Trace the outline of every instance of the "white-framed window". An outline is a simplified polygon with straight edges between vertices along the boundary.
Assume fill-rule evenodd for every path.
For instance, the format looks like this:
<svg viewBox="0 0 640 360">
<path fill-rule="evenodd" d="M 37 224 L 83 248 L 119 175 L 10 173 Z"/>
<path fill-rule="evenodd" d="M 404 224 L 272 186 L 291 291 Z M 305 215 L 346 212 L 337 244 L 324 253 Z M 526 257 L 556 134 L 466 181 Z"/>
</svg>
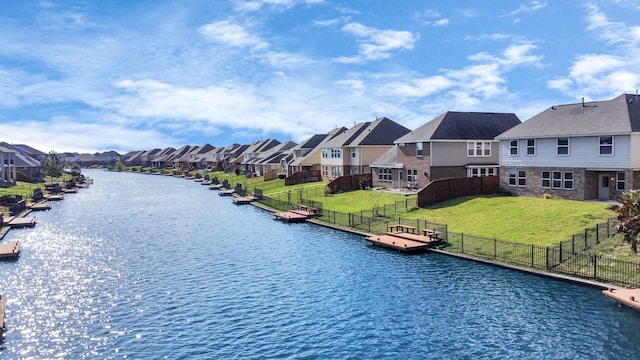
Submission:
<svg viewBox="0 0 640 360">
<path fill-rule="evenodd" d="M 414 183 L 418 181 L 417 174 L 417 169 L 408 169 L 406 170 L 406 174 L 407 182 L 410 183 Z"/>
<path fill-rule="evenodd" d="M 566 189 L 571 190 L 575 187 L 573 187 L 574 181 L 574 173 L 570 171 L 568 171 L 563 173 L 564 178 L 563 181 L 563 188 Z"/>
<path fill-rule="evenodd" d="M 491 156 L 491 142 L 473 142 L 471 141 L 467 143 L 467 153 L 468 157 L 486 157 Z"/>
<path fill-rule="evenodd" d="M 508 171 L 508 182 L 509 186 L 514 186 L 525 187 L 526 185 L 526 171 L 524 170 L 518 170 L 512 169 Z"/>
<path fill-rule="evenodd" d="M 416 157 L 422 157 L 423 155 L 423 144 L 422 142 L 418 142 L 417 144 L 416 142 Z"/>
<path fill-rule="evenodd" d="M 332 170 L 332 174 L 330 175 L 334 178 L 336 178 L 340 176 L 340 167 L 338 166 L 332 166 L 331 168 Z"/>
<path fill-rule="evenodd" d="M 535 155 L 536 151 L 536 143 L 535 139 L 528 139 L 526 140 L 527 144 L 526 149 L 526 153 L 528 156 L 532 156 Z"/>
<path fill-rule="evenodd" d="M 322 166 L 322 174 L 324 177 L 328 177 L 329 173 L 328 170 L 328 166 Z"/>
<path fill-rule="evenodd" d="M 341 148 L 331 148 L 331 158 L 341 158 Z"/>
<path fill-rule="evenodd" d="M 602 155 L 613 155 L 613 136 L 600 136 L 599 139 L 599 154 Z"/>
<path fill-rule="evenodd" d="M 525 187 L 526 185 L 526 171 L 524 170 L 518 170 L 518 186 Z"/>
<path fill-rule="evenodd" d="M 623 172 L 617 172 L 616 175 L 616 190 L 623 191 L 625 190 L 625 173 Z"/>
<path fill-rule="evenodd" d="M 541 172 L 541 187 L 544 188 L 550 188 L 551 186 L 551 172 L 547 170 Z"/>
<path fill-rule="evenodd" d="M 569 138 L 565 137 L 561 138 L 557 138 L 557 155 L 569 155 Z"/>
<path fill-rule="evenodd" d="M 379 168 L 378 171 L 378 180 L 382 182 L 387 182 L 392 181 L 392 169 L 388 168 Z"/>
<path fill-rule="evenodd" d="M 467 176 L 470 177 L 490 176 L 494 176 L 497 172 L 497 167 L 488 167 L 470 166 L 467 170 Z"/>
<path fill-rule="evenodd" d="M 351 148 L 351 156 L 352 158 L 356 158 L 357 156 L 357 148 Z"/>
<path fill-rule="evenodd" d="M 322 158 L 328 158 L 328 149 L 326 148 L 322 148 L 321 151 Z"/>
<path fill-rule="evenodd" d="M 518 140 L 512 140 L 509 142 L 510 154 L 512 156 L 517 156 L 518 154 Z"/>
<path fill-rule="evenodd" d="M 558 171 L 553 171 L 552 176 L 552 188 L 557 189 L 563 188 L 562 187 L 562 172 Z"/>
</svg>

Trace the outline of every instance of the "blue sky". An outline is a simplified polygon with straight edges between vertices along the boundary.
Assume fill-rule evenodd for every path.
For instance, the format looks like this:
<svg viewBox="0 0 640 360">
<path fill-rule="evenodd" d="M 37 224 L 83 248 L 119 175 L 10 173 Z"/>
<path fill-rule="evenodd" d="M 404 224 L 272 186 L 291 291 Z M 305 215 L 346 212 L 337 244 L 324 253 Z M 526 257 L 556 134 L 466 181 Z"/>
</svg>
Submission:
<svg viewBox="0 0 640 360">
<path fill-rule="evenodd" d="M 523 121 L 552 105 L 587 100 L 607 100 L 623 93 L 634 93 L 640 85 L 640 3 L 631 1 L 512 1 L 256 0 L 30 1 L 0 0 L 0 141 L 28 144 L 42 150 L 89 152 L 115 150 L 122 153 L 133 150 L 208 144 L 219 146 L 270 138 L 300 142 L 311 135 L 385 116 L 413 130 L 445 111 L 514 112 Z"/>
</svg>

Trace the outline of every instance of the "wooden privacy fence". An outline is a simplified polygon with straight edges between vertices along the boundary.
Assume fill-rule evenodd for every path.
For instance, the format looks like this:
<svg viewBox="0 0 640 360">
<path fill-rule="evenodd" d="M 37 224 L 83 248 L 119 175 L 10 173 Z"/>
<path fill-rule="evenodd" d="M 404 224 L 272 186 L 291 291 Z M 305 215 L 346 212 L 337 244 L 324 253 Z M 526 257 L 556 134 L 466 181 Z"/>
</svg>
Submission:
<svg viewBox="0 0 640 360">
<path fill-rule="evenodd" d="M 303 171 L 297 172 L 290 175 L 285 178 L 285 186 L 287 186 L 305 183 L 321 181 L 322 179 L 320 170 L 307 170 Z"/>
<path fill-rule="evenodd" d="M 361 189 L 362 182 L 364 182 L 366 187 L 372 187 L 372 173 L 363 173 L 365 174 L 360 174 L 341 176 L 335 179 L 328 184 L 328 186 L 331 190 L 334 193 L 352 191 Z"/>
<path fill-rule="evenodd" d="M 452 178 L 432 181 L 425 187 L 418 192 L 418 206 L 423 207 L 457 197 L 494 194 L 498 193 L 499 189 L 499 176 L 484 176 L 482 177 Z"/>
</svg>

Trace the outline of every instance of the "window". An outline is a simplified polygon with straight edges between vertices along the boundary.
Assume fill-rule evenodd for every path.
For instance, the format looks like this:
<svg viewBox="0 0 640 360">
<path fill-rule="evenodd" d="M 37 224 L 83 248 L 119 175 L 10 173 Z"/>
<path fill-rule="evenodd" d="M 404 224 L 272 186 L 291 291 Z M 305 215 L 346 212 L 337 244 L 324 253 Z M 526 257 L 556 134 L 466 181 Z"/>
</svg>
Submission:
<svg viewBox="0 0 640 360">
<path fill-rule="evenodd" d="M 322 175 L 326 177 L 328 176 L 328 166 L 322 166 Z"/>
<path fill-rule="evenodd" d="M 331 151 L 331 158 L 341 158 L 341 148 L 332 148 Z"/>
<path fill-rule="evenodd" d="M 551 186 L 551 172 L 549 171 L 542 171 L 541 176 L 541 187 L 544 188 L 550 188 Z"/>
<path fill-rule="evenodd" d="M 569 190 L 573 189 L 573 172 L 564 172 L 564 181 L 563 183 L 564 189 L 569 189 Z"/>
<path fill-rule="evenodd" d="M 338 166 L 332 166 L 332 177 L 335 178 L 339 177 L 340 175 L 340 167 Z"/>
<path fill-rule="evenodd" d="M 416 156 L 418 157 L 422 157 L 423 155 L 423 143 L 419 142 L 417 143 L 416 144 Z"/>
<path fill-rule="evenodd" d="M 511 140 L 510 143 L 510 155 L 515 156 L 519 155 L 518 154 L 518 140 Z"/>
<path fill-rule="evenodd" d="M 535 155 L 535 139 L 527 139 L 527 143 L 526 154 L 532 156 L 530 155 Z"/>
<path fill-rule="evenodd" d="M 562 185 L 562 172 L 558 171 L 554 171 L 553 174 L 552 187 L 555 189 L 560 189 Z"/>
<path fill-rule="evenodd" d="M 392 169 L 388 168 L 379 168 L 378 171 L 378 180 L 384 182 L 392 181 Z"/>
<path fill-rule="evenodd" d="M 409 183 L 413 183 L 418 181 L 417 176 L 417 169 L 407 169 L 407 182 Z"/>
<path fill-rule="evenodd" d="M 602 155 L 612 155 L 613 153 L 613 136 L 602 136 L 600 137 L 599 154 Z"/>
<path fill-rule="evenodd" d="M 491 156 L 491 143 L 489 142 L 468 142 L 467 147 L 467 154 L 469 157 L 482 156 Z"/>
<path fill-rule="evenodd" d="M 519 170 L 518 173 L 518 186 L 526 186 L 526 171 L 524 170 Z"/>
<path fill-rule="evenodd" d="M 496 174 L 497 167 L 482 167 L 475 166 L 471 167 L 468 167 L 467 176 L 470 177 L 490 176 L 494 176 L 495 172 Z"/>
<path fill-rule="evenodd" d="M 515 186 L 517 183 L 516 175 L 516 170 L 509 170 L 509 175 L 508 180 L 509 186 Z"/>
<path fill-rule="evenodd" d="M 321 150 L 322 158 L 328 158 L 328 149 L 326 148 L 322 148 Z"/>
<path fill-rule="evenodd" d="M 569 155 L 569 138 L 558 138 L 557 141 L 557 155 Z"/>
<path fill-rule="evenodd" d="M 351 156 L 352 158 L 356 158 L 357 156 L 357 148 L 352 148 L 351 151 Z"/>
<path fill-rule="evenodd" d="M 623 172 L 617 172 L 616 177 L 616 189 L 622 191 L 626 190 L 625 189 L 625 173 Z"/>
</svg>

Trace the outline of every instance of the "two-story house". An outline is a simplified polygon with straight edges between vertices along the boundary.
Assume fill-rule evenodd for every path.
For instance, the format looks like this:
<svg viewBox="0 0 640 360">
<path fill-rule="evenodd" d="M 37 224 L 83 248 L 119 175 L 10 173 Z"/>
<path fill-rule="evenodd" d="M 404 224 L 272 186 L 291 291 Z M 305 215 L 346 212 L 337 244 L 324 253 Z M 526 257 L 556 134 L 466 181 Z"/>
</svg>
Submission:
<svg viewBox="0 0 640 360">
<path fill-rule="evenodd" d="M 343 132 L 347 130 L 344 126 L 339 128 L 336 128 L 325 134 L 317 134 L 310 137 L 293 148 L 293 157 L 288 166 L 287 174 L 290 175 L 294 173 L 313 170 L 321 171 L 321 150 L 324 144 Z"/>
<path fill-rule="evenodd" d="M 17 180 L 16 165 L 15 167 L 16 156 L 17 152 L 8 148 L 0 146 L 0 187 L 6 187 L 13 186 Z"/>
<path fill-rule="evenodd" d="M 521 123 L 514 113 L 466 112 L 449 112 L 444 113 L 394 141 L 397 146 L 391 149 L 372 164 L 374 170 L 373 185 L 390 188 L 422 188 L 432 181 L 441 179 L 458 177 L 497 176 L 499 165 L 498 143 L 494 138 L 501 133 Z"/>
<path fill-rule="evenodd" d="M 539 196 L 546 194 L 563 198 L 578 200 L 599 199 L 617 199 L 622 191 L 640 188 L 640 99 L 639 95 L 623 94 L 611 100 L 604 101 L 586 102 L 552 106 L 519 125 L 505 132 L 497 137 L 500 143 L 500 180 L 502 189 L 518 195 Z"/>
<path fill-rule="evenodd" d="M 370 164 L 392 147 L 394 140 L 408 133 L 409 129 L 383 116 L 371 122 L 358 123 L 353 127 L 344 131 L 322 145 L 320 162 L 322 178 L 326 181 L 345 175 L 352 175 L 371 172 Z"/>
</svg>

